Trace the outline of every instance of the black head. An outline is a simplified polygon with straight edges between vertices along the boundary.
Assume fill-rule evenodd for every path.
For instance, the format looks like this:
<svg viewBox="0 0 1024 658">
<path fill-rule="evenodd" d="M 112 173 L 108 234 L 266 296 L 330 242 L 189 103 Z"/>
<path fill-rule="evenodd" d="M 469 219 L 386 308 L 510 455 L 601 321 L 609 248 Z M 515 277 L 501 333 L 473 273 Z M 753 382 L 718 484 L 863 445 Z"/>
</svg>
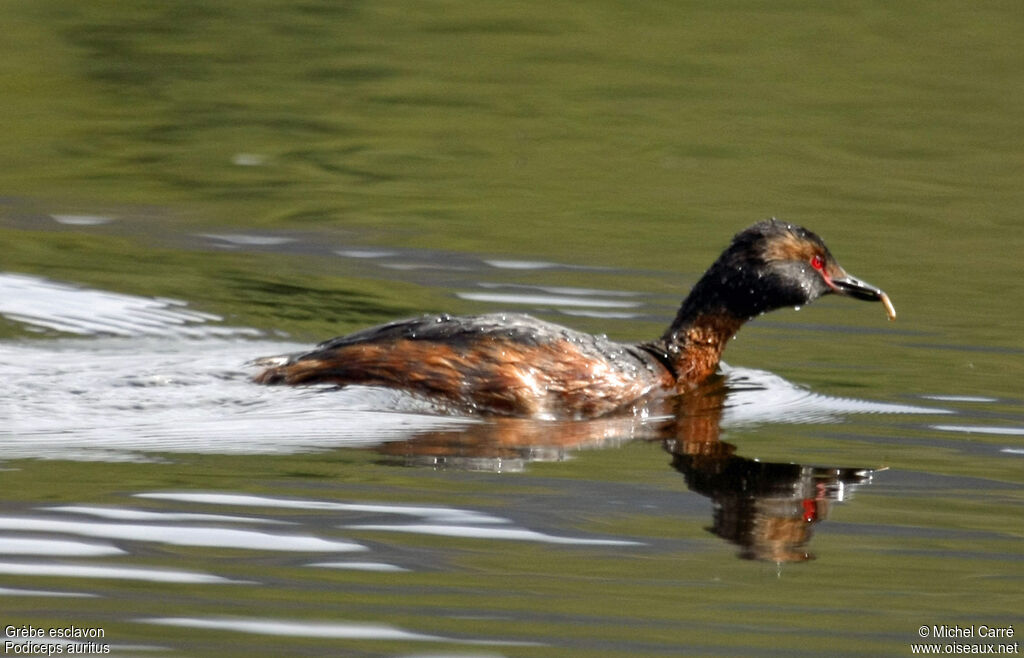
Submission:
<svg viewBox="0 0 1024 658">
<path fill-rule="evenodd" d="M 896 315 L 884 291 L 848 275 L 834 258 L 820 237 L 806 229 L 771 218 L 756 224 L 737 234 L 729 246 L 702 277 L 685 302 L 677 320 L 693 319 L 700 314 L 725 313 L 735 318 L 745 320 L 773 309 L 806 305 L 823 295 L 833 293 L 870 301 L 884 301 L 891 320 Z"/>
</svg>

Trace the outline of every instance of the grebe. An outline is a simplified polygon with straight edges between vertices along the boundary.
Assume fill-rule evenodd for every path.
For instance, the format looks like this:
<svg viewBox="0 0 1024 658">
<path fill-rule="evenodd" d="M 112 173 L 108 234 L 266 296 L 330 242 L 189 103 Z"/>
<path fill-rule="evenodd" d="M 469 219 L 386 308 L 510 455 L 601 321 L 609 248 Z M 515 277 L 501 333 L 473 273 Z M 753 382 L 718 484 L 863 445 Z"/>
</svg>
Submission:
<svg viewBox="0 0 1024 658">
<path fill-rule="evenodd" d="M 895 319 L 895 310 L 885 292 L 845 273 L 816 233 L 772 218 L 741 231 L 695 285 L 662 337 L 637 344 L 620 343 L 520 314 L 494 313 L 459 317 L 436 315 L 397 321 L 328 340 L 307 353 L 260 359 L 257 364 L 270 366 L 254 378 L 258 383 L 299 385 L 321 383 L 391 387 L 422 395 L 454 409 L 472 413 L 549 418 L 589 418 L 624 409 L 650 398 L 670 396 L 695 388 L 714 374 L 726 344 L 745 321 L 773 309 L 806 305 L 829 292 L 884 304 L 890 319 Z"/>
</svg>

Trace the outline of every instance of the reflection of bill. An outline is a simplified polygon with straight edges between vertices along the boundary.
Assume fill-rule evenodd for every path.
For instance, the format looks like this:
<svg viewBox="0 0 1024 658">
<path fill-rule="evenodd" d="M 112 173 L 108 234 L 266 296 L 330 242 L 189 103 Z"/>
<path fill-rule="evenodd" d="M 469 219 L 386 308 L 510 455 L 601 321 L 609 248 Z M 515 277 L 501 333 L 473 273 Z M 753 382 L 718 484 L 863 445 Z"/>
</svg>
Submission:
<svg viewBox="0 0 1024 658">
<path fill-rule="evenodd" d="M 801 561 L 814 557 L 806 550 L 814 525 L 827 518 L 831 501 L 844 501 L 853 487 L 869 483 L 873 472 L 867 469 L 807 466 L 790 463 L 767 463 L 736 455 L 736 446 L 720 440 L 720 424 L 727 390 L 721 381 L 628 417 L 611 417 L 585 421 L 542 421 L 500 417 L 459 431 L 426 431 L 404 441 L 388 442 L 378 445 L 377 450 L 408 465 L 500 471 L 522 470 L 528 462 L 558 460 L 571 450 L 615 446 L 631 440 L 659 441 L 672 456 L 672 467 L 683 474 L 689 489 L 713 500 L 714 512 L 711 532 L 741 547 L 740 558 L 780 562 Z"/>
</svg>

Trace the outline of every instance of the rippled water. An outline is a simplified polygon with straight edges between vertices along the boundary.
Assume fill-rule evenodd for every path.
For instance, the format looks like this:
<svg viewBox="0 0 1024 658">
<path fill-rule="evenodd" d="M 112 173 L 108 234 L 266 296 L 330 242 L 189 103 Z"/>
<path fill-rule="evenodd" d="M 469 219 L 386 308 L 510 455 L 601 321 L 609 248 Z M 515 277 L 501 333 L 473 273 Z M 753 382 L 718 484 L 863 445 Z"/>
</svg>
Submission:
<svg viewBox="0 0 1024 658">
<path fill-rule="evenodd" d="M 936 624 L 1023 629 L 1021 613 L 1024 423 L 1020 213 L 1024 85 L 1017 4 L 900 3 L 672 5 L 295 2 L 63 3 L 4 3 L 0 63 L 0 484 L 0 622 L 6 654 L 38 654 L 51 628 L 80 653 L 207 655 L 533 656 L 538 655 L 905 655 Z M 772 214 L 819 231 L 844 267 L 890 293 L 900 317 L 890 324 L 880 306 L 833 298 L 756 319 L 728 347 L 721 385 L 640 416 L 565 422 L 454 417 L 413 396 L 366 388 L 267 388 L 250 383 L 253 358 L 298 350 L 337 334 L 420 313 L 518 311 L 629 342 L 660 335 L 685 292 L 737 229 Z"/>
<path fill-rule="evenodd" d="M 3 351 L 0 374 L 18 383 L 10 394 L 9 457 L 62 457 L 142 458 L 148 451 L 275 453 L 352 445 L 364 446 L 435 431 L 486 424 L 486 420 L 445 416 L 428 401 L 397 392 L 365 387 L 261 388 L 251 383 L 255 355 L 293 352 L 303 348 L 302 344 L 269 341 L 256 329 L 225 326 L 218 316 L 189 310 L 183 301 L 130 296 L 22 275 L 0 274 L 5 295 L 0 314 L 30 327 L 92 337 L 89 341 L 66 339 L 12 343 Z M 729 400 L 722 402 L 721 428 L 768 422 L 830 422 L 852 413 L 945 414 L 941 407 L 875 402 L 816 394 L 768 372 L 724 367 Z M 575 296 L 533 294 L 533 290 L 568 292 L 564 287 L 518 286 L 527 292 L 509 293 L 489 301 L 496 304 L 549 305 L 571 316 L 580 308 L 618 308 L 617 298 L 638 294 L 626 291 L 573 289 Z M 615 432 L 629 426 L 628 438 L 644 430 L 649 418 L 611 420 Z M 247 427 L 261 427 L 260 436 L 249 436 Z M 485 282 L 475 285 L 490 288 L 504 285 Z M 271 244 L 251 239 L 248 244 Z M 334 422 L 341 413 L 345 423 Z"/>
<path fill-rule="evenodd" d="M 772 589 L 727 596 L 712 607 L 766 612 L 778 608 L 777 590 L 799 592 L 807 576 L 782 565 L 817 557 L 846 588 L 901 564 L 889 583 L 903 592 L 915 591 L 922 564 L 965 565 L 979 559 L 995 570 L 995 592 L 1016 586 L 1017 540 L 1000 519 L 1015 520 L 1020 488 L 977 476 L 917 468 L 919 455 L 958 454 L 961 463 L 1019 459 L 1020 413 L 1013 403 L 983 396 L 926 393 L 888 401 L 821 394 L 766 371 L 725 365 L 722 390 L 685 399 L 675 414 L 565 422 L 450 417 L 413 396 L 364 387 L 267 388 L 250 382 L 252 358 L 304 347 L 193 309 L 185 301 L 128 295 L 26 275 L 2 274 L 2 315 L 50 338 L 6 342 L 0 355 L 0 376 L 8 383 L 3 452 L 28 489 L 5 505 L 0 520 L 0 574 L 12 581 L 0 592 L 9 602 L 61 601 L 52 618 L 105 629 L 115 652 L 157 647 L 219 653 L 230 636 L 275 638 L 260 650 L 291 651 L 299 641 L 312 650 L 393 651 L 382 647 L 446 645 L 501 655 L 539 650 L 670 652 L 704 646 L 691 631 L 674 631 L 660 612 L 613 613 L 618 597 L 670 596 L 668 586 L 712 599 L 750 579 Z M 321 243 L 318 248 L 360 261 L 359 267 L 411 271 L 429 265 L 444 283 L 496 304 L 614 321 L 628 302 L 630 321 L 659 313 L 662 301 L 633 291 L 516 283 L 487 273 L 564 269 L 555 263 L 505 263 L 412 250 L 340 250 Z M 77 460 L 101 482 L 63 488 L 43 460 Z M 304 239 L 216 235 L 241 249 L 300 248 Z M 746 633 L 742 652 L 758 652 L 761 641 L 740 617 L 725 615 L 712 634 Z M 901 628 L 856 635 L 861 646 L 884 646 Z M 816 609 L 839 613 L 873 599 L 867 591 L 861 603 L 821 602 Z M 11 604 L 30 623 L 44 623 L 32 605 Z M 736 557 L 774 565 L 773 569 L 737 570 Z M 626 631 L 641 618 L 654 638 Z M 149 465 L 121 482 L 117 469 Z M 506 290 L 492 299 L 473 290 Z M 929 512 L 939 499 L 950 512 Z M 580 585 L 592 603 L 579 606 Z M 990 436 L 982 443 L 956 438 Z M 964 524 L 976 508 L 986 512 Z"/>
</svg>

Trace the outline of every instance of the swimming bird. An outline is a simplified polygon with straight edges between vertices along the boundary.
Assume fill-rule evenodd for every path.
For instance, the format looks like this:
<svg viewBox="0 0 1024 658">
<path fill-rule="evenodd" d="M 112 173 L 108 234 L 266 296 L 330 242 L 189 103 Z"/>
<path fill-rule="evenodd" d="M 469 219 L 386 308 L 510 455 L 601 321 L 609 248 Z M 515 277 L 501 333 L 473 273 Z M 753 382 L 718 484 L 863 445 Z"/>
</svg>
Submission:
<svg viewBox="0 0 1024 658">
<path fill-rule="evenodd" d="M 269 366 L 254 378 L 257 383 L 299 385 L 320 383 L 390 387 L 421 395 L 448 408 L 469 413 L 546 418 L 587 418 L 630 409 L 654 397 L 666 397 L 692 390 L 713 376 L 727 343 L 747 320 L 777 308 L 803 306 L 828 293 L 869 301 L 882 301 L 891 320 L 895 318 L 894 308 L 885 292 L 849 275 L 838 263 L 820 237 L 810 230 L 772 218 L 741 231 L 692 288 L 669 327 L 658 339 L 637 343 L 620 343 L 522 314 L 496 313 L 468 316 L 432 315 L 388 323 L 322 342 L 309 352 L 259 359 L 256 364 Z"/>
</svg>

